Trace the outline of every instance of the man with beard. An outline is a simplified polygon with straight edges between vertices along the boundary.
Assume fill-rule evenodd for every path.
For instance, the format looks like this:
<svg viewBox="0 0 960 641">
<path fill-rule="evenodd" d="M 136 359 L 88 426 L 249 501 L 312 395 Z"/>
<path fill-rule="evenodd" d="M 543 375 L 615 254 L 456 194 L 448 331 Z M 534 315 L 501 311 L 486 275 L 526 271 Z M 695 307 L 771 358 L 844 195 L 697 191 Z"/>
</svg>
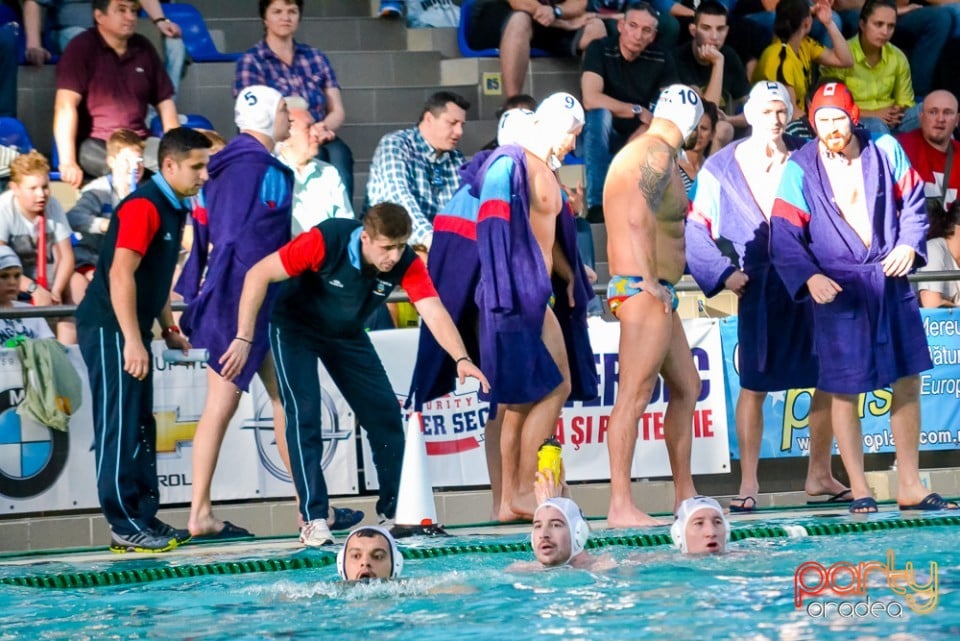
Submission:
<svg viewBox="0 0 960 641">
<path fill-rule="evenodd" d="M 815 343 L 819 361 L 818 389 L 832 393 L 831 415 L 853 495 L 850 511 L 860 514 L 879 510 L 865 479 L 858 402 L 859 394 L 892 385 L 891 425 L 896 445 L 898 476 L 897 500 L 901 510 L 958 509 L 958 505 L 926 490 L 919 478 L 919 373 L 932 367 L 916 297 L 906 277 L 913 268 L 925 265 L 927 220 L 921 179 L 894 138 L 854 129 L 860 113 L 847 86 L 841 83 L 827 83 L 812 98 L 810 113 L 818 138 L 793 155 L 786 165 L 774 204 L 771 222 L 771 255 L 776 268 L 793 299 L 814 301 Z"/>
<path fill-rule="evenodd" d="M 619 389 L 608 427 L 608 446 L 611 470 L 611 499 L 608 517 L 609 527 L 637 527 L 663 525 L 634 506 L 631 492 L 630 473 L 637 437 L 638 423 L 662 374 L 671 395 L 664 420 L 665 438 L 675 485 L 675 505 L 696 493 L 690 470 L 693 413 L 700 390 L 700 382 L 677 310 L 678 301 L 673 287 L 685 271 L 684 226 L 689 202 L 675 160 L 682 147 L 695 141 L 694 133 L 704 112 L 699 94 L 686 85 L 674 84 L 662 90 L 647 131 L 626 145 L 613 160 L 605 184 L 603 197 L 608 239 L 607 250 L 611 274 L 607 298 L 611 311 L 621 323 L 619 351 Z"/>
<path fill-rule="evenodd" d="M 792 101 L 784 84 L 764 80 L 753 87 L 743 111 L 753 135 L 708 158 L 696 181 L 685 231 L 688 269 L 706 295 L 713 296 L 726 288 L 738 296 L 739 375 L 741 388 L 736 407 L 736 424 L 741 466 L 740 492 L 730 503 L 731 512 L 753 511 L 759 489 L 757 470 L 763 427 L 763 405 L 769 391 L 815 387 L 817 380 L 817 362 L 813 347 L 811 305 L 795 303 L 772 267 L 769 254 L 769 219 L 779 181 L 789 156 L 806 142 L 784 134 L 784 127 L 792 116 Z M 813 397 L 809 414 L 811 447 L 805 491 L 810 495 L 828 495 L 831 502 L 849 500 L 849 490 L 832 476 L 830 465 L 832 438 L 829 419 L 830 395 L 819 391 Z M 731 243 L 736 253 L 737 263 L 723 253 L 716 242 L 722 238 Z"/>
</svg>

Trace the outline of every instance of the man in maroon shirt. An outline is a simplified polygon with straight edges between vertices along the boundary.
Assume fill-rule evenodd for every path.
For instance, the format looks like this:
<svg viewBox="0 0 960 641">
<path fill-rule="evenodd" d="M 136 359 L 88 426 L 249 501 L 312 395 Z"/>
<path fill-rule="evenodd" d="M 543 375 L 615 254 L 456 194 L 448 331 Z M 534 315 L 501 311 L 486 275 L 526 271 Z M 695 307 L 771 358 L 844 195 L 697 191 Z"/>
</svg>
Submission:
<svg viewBox="0 0 960 641">
<path fill-rule="evenodd" d="M 84 172 L 96 178 L 107 173 L 105 142 L 117 128 L 131 129 L 144 139 L 148 136 L 145 120 L 148 105 L 155 105 L 165 131 L 178 126 L 178 115 L 173 99 L 173 86 L 156 51 L 146 38 L 135 33 L 139 3 L 134 0 L 94 0 L 92 4 L 95 26 L 73 39 L 67 47 L 57 67 L 57 90 L 55 100 L 53 128 L 62 180 L 76 187 L 80 187 Z M 83 137 L 78 147 L 78 136 Z"/>
</svg>

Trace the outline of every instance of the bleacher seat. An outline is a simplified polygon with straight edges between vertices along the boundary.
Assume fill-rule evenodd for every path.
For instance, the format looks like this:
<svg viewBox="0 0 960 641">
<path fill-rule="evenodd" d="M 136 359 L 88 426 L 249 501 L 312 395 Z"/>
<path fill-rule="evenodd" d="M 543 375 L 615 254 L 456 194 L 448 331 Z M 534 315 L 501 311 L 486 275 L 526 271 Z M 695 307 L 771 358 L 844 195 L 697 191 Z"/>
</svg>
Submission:
<svg viewBox="0 0 960 641">
<path fill-rule="evenodd" d="M 467 33 L 470 20 L 470 14 L 476 0 L 464 0 L 461 6 L 460 20 L 457 31 L 458 45 L 462 56 L 466 58 L 479 57 L 488 57 L 499 58 L 499 49 L 495 48 L 483 49 L 474 49 L 470 47 L 467 38 Z M 551 55 L 547 52 L 536 48 L 531 48 L 530 57 L 548 57 Z"/>
<path fill-rule="evenodd" d="M 0 117 L 0 145 L 15 147 L 22 153 L 26 153 L 33 149 L 33 145 L 25 126 L 18 119 L 10 117 Z"/>
<path fill-rule="evenodd" d="M 18 62 L 21 65 L 25 63 L 25 33 L 23 27 L 14 10 L 5 4 L 0 4 L 0 25 L 4 25 L 12 23 L 16 25 L 17 29 L 17 40 Z"/>
<path fill-rule="evenodd" d="M 211 121 L 202 115 L 198 114 L 179 114 L 179 120 L 181 125 L 195 129 L 205 129 L 215 131 L 215 128 Z M 156 117 L 151 121 L 150 128 L 150 134 L 155 137 L 160 138 L 164 135 L 163 126 L 160 118 Z"/>
<path fill-rule="evenodd" d="M 164 15 L 179 26 L 182 31 L 185 46 L 190 57 L 194 62 L 233 62 L 240 58 L 241 53 L 221 53 L 217 48 L 212 38 L 201 13 L 192 5 L 181 3 L 163 5 Z"/>
</svg>

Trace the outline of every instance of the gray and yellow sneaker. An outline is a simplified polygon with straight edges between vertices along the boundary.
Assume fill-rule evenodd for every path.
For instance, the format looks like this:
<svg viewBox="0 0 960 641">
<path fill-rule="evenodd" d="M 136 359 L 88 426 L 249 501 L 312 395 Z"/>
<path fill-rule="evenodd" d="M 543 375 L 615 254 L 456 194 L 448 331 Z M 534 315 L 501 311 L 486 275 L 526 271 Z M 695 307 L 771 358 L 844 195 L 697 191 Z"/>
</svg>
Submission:
<svg viewBox="0 0 960 641">
<path fill-rule="evenodd" d="M 148 553 L 161 553 L 170 551 L 177 547 L 176 538 L 163 536 L 151 531 L 142 531 L 133 534 L 123 535 L 111 532 L 110 550 L 117 553 L 135 552 Z"/>
</svg>

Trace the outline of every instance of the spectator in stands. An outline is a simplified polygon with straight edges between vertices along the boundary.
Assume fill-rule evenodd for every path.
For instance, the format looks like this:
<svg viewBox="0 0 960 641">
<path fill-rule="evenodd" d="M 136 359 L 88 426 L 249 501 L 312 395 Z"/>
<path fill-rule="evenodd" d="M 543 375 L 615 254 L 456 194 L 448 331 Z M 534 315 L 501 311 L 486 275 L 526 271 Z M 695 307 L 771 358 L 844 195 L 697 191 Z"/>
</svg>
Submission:
<svg viewBox="0 0 960 641">
<path fill-rule="evenodd" d="M 351 202 L 339 173 L 333 165 L 316 159 L 320 141 L 316 129 L 312 126 L 315 122 L 306 100 L 300 97 L 286 97 L 290 123 L 290 137 L 277 145 L 279 159 L 293 171 L 294 181 L 292 231 L 294 236 L 308 230 L 323 220 L 330 218 L 355 218 Z"/>
<path fill-rule="evenodd" d="M 462 136 L 469 103 L 460 95 L 445 90 L 433 94 L 427 101 L 416 126 L 387 134 L 380 141 L 373 156 L 367 188 L 367 206 L 371 207 L 384 202 L 391 202 L 403 206 L 412 218 L 413 226 L 409 244 L 422 244 L 429 249 L 433 235 L 432 221 L 437 212 L 449 201 L 460 186 L 459 168 L 465 161 L 464 155 L 457 147 Z"/>
<path fill-rule="evenodd" d="M 120 202 L 136 188 L 143 175 L 143 156 L 144 144 L 132 129 L 119 129 L 111 135 L 106 144 L 106 161 L 111 173 L 91 182 L 83 188 L 79 200 L 67 214 L 69 225 L 78 239 L 74 247 L 75 257 L 75 270 L 83 278 L 73 278 L 70 283 L 73 300 L 79 303 L 94 272 L 99 256 L 101 243 L 108 229 L 112 213 Z"/>
<path fill-rule="evenodd" d="M 311 113 L 316 122 L 313 126 L 321 144 L 317 158 L 336 166 L 351 199 L 353 195 L 353 158 L 351 150 L 336 133 L 346 118 L 339 84 L 327 56 L 317 49 L 294 40 L 303 10 L 303 0 L 259 0 L 259 14 L 264 23 L 265 37 L 238 60 L 234 86 L 234 98 L 243 89 L 252 85 L 265 85 L 275 89 L 285 96 L 301 96 L 308 101 Z"/>
<path fill-rule="evenodd" d="M 654 0 L 650 3 L 659 13 L 657 36 L 655 41 L 658 46 L 665 51 L 670 51 L 676 46 L 679 40 L 681 27 L 679 19 L 689 22 L 693 17 L 695 11 L 684 4 L 670 0 Z M 604 21 L 607 35 L 614 35 L 617 31 L 617 24 L 623 16 L 627 6 L 636 0 L 588 0 L 587 11 L 596 13 Z"/>
<path fill-rule="evenodd" d="M 0 24 L 0 117 L 16 117 L 17 113 L 18 44 L 18 33 L 16 24 Z M 13 0 L 3 0 L 3 4 L 11 7 L 15 12 L 19 12 L 19 5 Z"/>
<path fill-rule="evenodd" d="M 919 96 L 925 96 L 932 88 L 937 62 L 946 44 L 952 29 L 958 29 L 954 25 L 953 8 L 947 9 L 951 5 L 929 6 L 925 3 L 913 3 L 908 0 L 891 4 L 896 10 L 896 28 L 890 42 L 904 52 L 909 62 L 914 92 Z M 856 35 L 863 19 L 863 11 L 867 3 L 863 0 L 836 0 L 833 7 L 841 16 L 844 34 L 848 36 Z M 935 1 L 929 5 L 940 4 Z"/>
<path fill-rule="evenodd" d="M 650 107 L 662 88 L 676 82 L 677 73 L 673 58 L 654 45 L 658 22 L 658 12 L 645 1 L 629 4 L 618 26 L 619 34 L 593 43 L 586 51 L 581 78 L 581 89 L 584 107 L 587 111 L 583 137 L 583 152 L 586 168 L 586 191 L 587 219 L 592 223 L 603 222 L 602 198 L 604 182 L 611 159 L 630 137 L 646 130 L 652 118 Z"/>
<path fill-rule="evenodd" d="M 92 12 L 93 8 L 91 0 L 24 0 L 25 57 L 28 63 L 41 66 L 52 58 L 51 50 L 59 54 L 65 51 L 70 40 L 93 26 Z M 141 7 L 163 37 L 166 70 L 174 87 L 174 92 L 177 92 L 186 61 L 186 51 L 179 26 L 165 17 L 159 0 L 140 0 Z M 41 29 L 41 7 L 46 8 L 46 30 Z M 48 48 L 44 46 L 44 32 L 49 35 Z"/>
<path fill-rule="evenodd" d="M 505 94 L 508 98 L 522 92 L 528 66 L 531 46 L 547 51 L 558 56 L 575 56 L 586 49 L 590 43 L 607 35 L 605 24 L 596 14 L 586 12 L 586 0 L 563 0 L 559 2 L 544 0 L 479 0 L 472 9 L 467 37 L 471 47 L 475 49 L 499 48 L 501 69 Z"/>
<path fill-rule="evenodd" d="M 831 20 L 831 8 L 825 1 L 820 1 L 811 8 L 807 0 L 780 0 L 776 8 L 773 42 L 763 51 L 753 74 L 753 82 L 774 81 L 785 85 L 792 94 L 795 116 L 805 113 L 807 93 L 815 78 L 814 64 L 829 65 L 839 68 L 850 68 L 854 62 L 851 51 L 840 30 Z M 809 36 L 813 23 L 814 16 L 825 26 L 833 45 L 832 49 L 825 47 Z"/>
<path fill-rule="evenodd" d="M 673 51 L 678 80 L 697 89 L 705 100 L 713 103 L 719 108 L 714 140 L 710 148 L 711 153 L 717 151 L 734 138 L 736 128 L 745 128 L 747 124 L 742 113 L 737 113 L 748 95 L 750 88 L 744 67 L 737 53 L 725 43 L 729 29 L 727 8 L 717 0 L 704 0 L 697 8 L 689 30 L 693 41 L 681 45 Z"/>
<path fill-rule="evenodd" d="M 107 174 L 106 141 L 115 130 L 125 128 L 133 130 L 144 140 L 148 135 L 145 120 L 147 105 L 155 105 L 165 131 L 179 126 L 176 107 L 173 101 L 173 86 L 155 50 L 146 38 L 136 33 L 138 3 L 132 0 L 93 0 L 95 26 L 75 37 L 69 44 L 57 66 L 57 90 L 55 100 L 53 128 L 62 180 L 75 187 L 80 187 L 85 172 L 95 178 Z"/>
<path fill-rule="evenodd" d="M 519 110 L 526 113 L 531 114 L 536 110 L 538 104 L 535 98 L 528 94 L 518 94 L 507 99 L 495 114 L 498 121 L 498 129 L 497 136 L 485 145 L 483 150 L 488 151 L 492 151 L 502 144 L 506 144 L 500 141 L 505 121 L 502 117 L 508 112 L 514 110 Z M 510 120 L 511 124 L 514 120 Z"/>
<path fill-rule="evenodd" d="M 914 104 L 914 92 L 911 79 L 911 68 L 903 51 L 890 43 L 897 21 L 897 5 L 895 0 L 868 0 L 860 12 L 859 33 L 848 41 L 853 58 L 853 66 L 848 68 L 824 67 L 822 73 L 836 78 L 847 86 L 860 110 L 860 125 L 873 133 L 905 132 L 917 128 L 918 122 L 919 106 Z"/>
<path fill-rule="evenodd" d="M 925 184 L 925 197 L 929 200 L 937 200 L 941 210 L 946 210 L 957 198 L 960 182 L 960 143 L 953 139 L 953 133 L 960 122 L 957 98 L 948 91 L 938 90 L 927 95 L 922 104 L 918 129 L 897 136 L 915 170 L 919 173 Z"/>
<path fill-rule="evenodd" d="M 18 300 L 20 284 L 22 277 L 22 264 L 18 255 L 8 246 L 0 245 L 0 309 L 27 307 L 27 303 Z M 19 337 L 34 339 L 55 337 L 45 319 L 37 317 L 27 317 L 25 318 L 6 318 L 0 319 L 0 343 Z"/>
<path fill-rule="evenodd" d="M 682 151 L 677 160 L 679 172 L 685 188 L 689 194 L 699 172 L 709 153 L 711 143 L 714 139 L 715 129 L 718 122 L 718 108 L 714 103 L 707 100 L 703 100 L 704 113 L 700 120 L 696 132 L 696 140 L 692 149 Z"/>
<path fill-rule="evenodd" d="M 20 286 L 21 293 L 38 306 L 75 304 L 68 285 L 74 274 L 74 255 L 71 243 L 71 231 L 64 212 L 58 201 L 50 196 L 49 183 L 50 167 L 45 157 L 36 150 L 15 158 L 11 165 L 10 189 L 0 197 L 0 244 L 9 245 L 21 259 L 23 270 Z M 57 337 L 64 344 L 76 344 L 76 329 L 74 318 L 57 319 Z M 38 254 L 40 222 L 43 222 L 44 250 Z"/>
<path fill-rule="evenodd" d="M 960 234 L 955 233 L 960 222 L 960 200 L 955 200 L 947 211 L 943 212 L 937 203 L 928 202 L 928 211 L 930 224 L 927 243 L 927 263 L 918 271 L 960 271 Z M 926 308 L 951 307 L 960 306 L 960 281 L 925 281 L 918 284 L 919 295 L 921 306 Z"/>
</svg>

